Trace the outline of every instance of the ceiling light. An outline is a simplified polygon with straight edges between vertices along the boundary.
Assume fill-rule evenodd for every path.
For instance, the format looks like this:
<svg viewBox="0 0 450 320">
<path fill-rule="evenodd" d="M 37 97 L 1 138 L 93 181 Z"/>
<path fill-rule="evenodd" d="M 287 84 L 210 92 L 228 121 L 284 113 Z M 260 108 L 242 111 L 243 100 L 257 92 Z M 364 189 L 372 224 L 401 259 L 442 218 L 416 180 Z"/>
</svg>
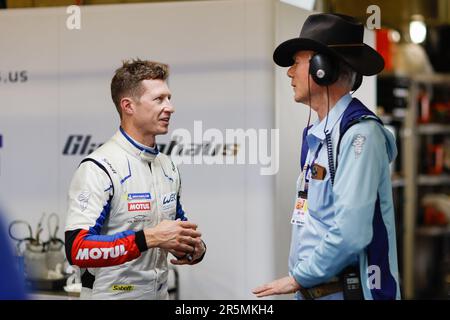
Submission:
<svg viewBox="0 0 450 320">
<path fill-rule="evenodd" d="M 412 42 L 417 44 L 421 43 L 425 40 L 427 31 L 426 26 L 423 20 L 423 17 L 419 15 L 416 15 L 412 17 L 412 21 L 410 22 L 409 31 L 410 37 Z"/>
</svg>

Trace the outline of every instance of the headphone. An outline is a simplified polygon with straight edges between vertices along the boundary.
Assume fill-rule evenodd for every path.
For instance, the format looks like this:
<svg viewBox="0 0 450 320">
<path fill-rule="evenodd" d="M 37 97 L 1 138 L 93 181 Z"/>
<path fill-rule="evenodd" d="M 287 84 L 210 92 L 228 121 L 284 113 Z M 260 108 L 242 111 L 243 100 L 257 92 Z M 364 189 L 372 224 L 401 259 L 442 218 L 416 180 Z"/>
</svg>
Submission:
<svg viewBox="0 0 450 320">
<path fill-rule="evenodd" d="M 309 73 L 315 82 L 320 86 L 328 86 L 336 82 L 339 73 L 338 70 L 338 65 L 336 61 L 329 56 L 322 53 L 316 53 L 310 58 Z"/>
<path fill-rule="evenodd" d="M 321 53 L 316 53 L 310 58 L 309 73 L 315 82 L 320 86 L 327 86 L 331 85 L 337 81 L 339 74 L 339 65 L 336 59 L 334 59 L 328 55 Z M 360 86 L 362 82 L 362 75 L 357 74 L 355 81 L 352 88 L 352 91 L 356 91 Z"/>
</svg>

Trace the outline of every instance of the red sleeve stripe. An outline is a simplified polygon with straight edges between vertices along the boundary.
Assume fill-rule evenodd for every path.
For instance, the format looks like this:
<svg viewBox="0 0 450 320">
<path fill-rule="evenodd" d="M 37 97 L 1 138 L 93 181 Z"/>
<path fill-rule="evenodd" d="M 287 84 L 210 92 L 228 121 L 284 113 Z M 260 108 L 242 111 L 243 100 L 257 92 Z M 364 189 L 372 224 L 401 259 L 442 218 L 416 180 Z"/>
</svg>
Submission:
<svg viewBox="0 0 450 320">
<path fill-rule="evenodd" d="M 112 236 L 108 235 L 91 235 L 88 230 L 81 230 L 74 239 L 71 250 L 71 259 L 73 264 L 83 268 L 104 267 L 118 265 L 135 259 L 140 256 L 141 253 L 135 241 L 135 233 L 132 231 L 123 232 Z"/>
</svg>

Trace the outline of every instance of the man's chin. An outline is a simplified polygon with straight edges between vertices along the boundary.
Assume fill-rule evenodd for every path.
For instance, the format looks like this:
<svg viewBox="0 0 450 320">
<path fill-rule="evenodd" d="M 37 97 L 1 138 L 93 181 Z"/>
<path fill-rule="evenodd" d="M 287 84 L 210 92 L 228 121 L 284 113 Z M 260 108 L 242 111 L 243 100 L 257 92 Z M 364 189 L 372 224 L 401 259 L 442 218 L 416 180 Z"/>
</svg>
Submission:
<svg viewBox="0 0 450 320">
<path fill-rule="evenodd" d="M 160 135 L 164 135 L 168 133 L 169 129 L 168 126 L 167 128 L 160 128 L 155 134 L 155 136 Z"/>
<path fill-rule="evenodd" d="M 303 97 L 299 97 L 295 96 L 294 99 L 295 102 L 300 103 L 306 104 L 306 99 Z"/>
<path fill-rule="evenodd" d="M 310 102 L 308 95 L 294 95 L 294 101 L 297 103 L 301 103 L 309 106 L 309 100 Z"/>
</svg>

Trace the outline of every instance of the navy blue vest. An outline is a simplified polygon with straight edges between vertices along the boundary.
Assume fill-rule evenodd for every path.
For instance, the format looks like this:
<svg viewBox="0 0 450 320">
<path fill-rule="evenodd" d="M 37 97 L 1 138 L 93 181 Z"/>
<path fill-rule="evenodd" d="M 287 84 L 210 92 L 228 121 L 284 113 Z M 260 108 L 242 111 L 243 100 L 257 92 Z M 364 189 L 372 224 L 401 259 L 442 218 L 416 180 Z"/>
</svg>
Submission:
<svg viewBox="0 0 450 320">
<path fill-rule="evenodd" d="M 378 122 L 383 125 L 382 121 L 359 100 L 357 98 L 353 98 L 349 105 L 345 110 L 342 117 L 340 125 L 340 132 L 337 149 L 336 160 L 336 171 L 338 164 L 338 157 L 340 148 L 340 144 L 343 136 L 350 127 L 362 121 L 367 120 L 374 120 Z M 306 137 L 308 130 L 313 126 L 309 126 L 303 130 L 303 136 L 301 154 L 301 168 L 302 170 L 305 164 L 308 151 L 308 146 L 307 142 Z"/>
</svg>

